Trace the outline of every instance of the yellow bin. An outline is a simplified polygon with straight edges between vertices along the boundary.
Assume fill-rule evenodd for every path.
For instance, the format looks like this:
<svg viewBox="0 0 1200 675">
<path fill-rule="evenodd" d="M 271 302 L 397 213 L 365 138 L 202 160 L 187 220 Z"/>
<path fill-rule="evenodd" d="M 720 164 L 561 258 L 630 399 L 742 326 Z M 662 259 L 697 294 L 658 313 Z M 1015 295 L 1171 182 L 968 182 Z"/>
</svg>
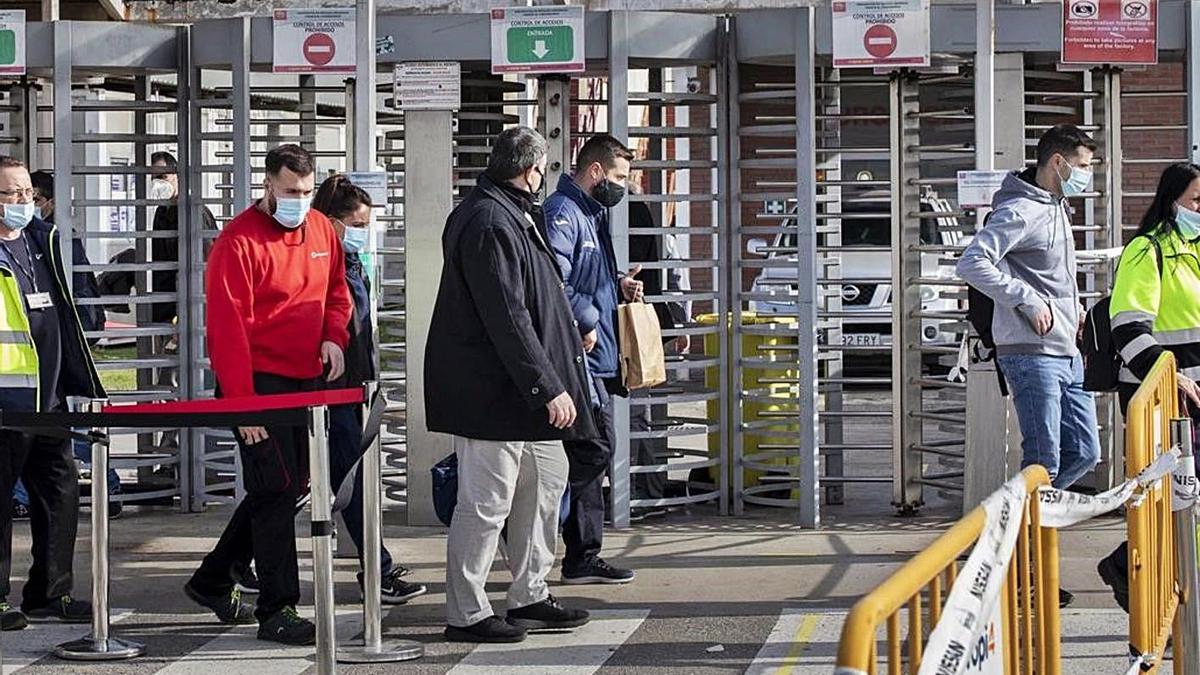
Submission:
<svg viewBox="0 0 1200 675">
<path fill-rule="evenodd" d="M 800 376 L 792 358 L 794 351 L 771 352 L 770 347 L 796 345 L 798 340 L 793 330 L 775 335 L 744 334 L 742 341 L 742 358 L 769 359 L 783 353 L 789 357 L 777 366 L 743 366 L 741 386 L 743 390 L 764 392 L 779 402 L 748 401 L 743 404 L 742 420 L 747 423 L 765 420 L 786 413 L 785 421 L 762 428 L 750 430 L 744 434 L 743 457 L 753 457 L 763 452 L 761 445 L 785 445 L 796 446 L 799 429 L 795 421 L 799 402 L 792 390 L 794 385 L 784 382 L 774 382 L 762 380 L 794 380 Z M 754 312 L 741 312 L 742 326 L 777 324 L 794 327 L 797 322 L 796 318 L 759 315 Z M 719 354 L 720 334 L 705 335 L 704 354 L 712 356 Z M 743 487 L 757 486 L 766 471 L 746 469 L 743 473 Z M 706 368 L 705 379 L 707 388 L 719 389 L 721 373 L 717 366 Z M 798 464 L 799 458 L 793 451 L 784 456 L 768 459 L 765 463 L 782 467 Z M 709 456 L 715 456 L 720 452 L 721 436 L 709 436 Z M 721 401 L 708 401 L 709 419 L 719 419 Z M 696 320 L 703 325 L 716 325 L 716 314 L 700 315 Z M 718 467 L 709 467 L 710 478 L 718 480 Z M 733 476 L 733 462 L 728 467 L 731 485 Z M 783 489 L 772 485 L 773 490 Z M 798 494 L 793 490 L 793 499 Z"/>
</svg>

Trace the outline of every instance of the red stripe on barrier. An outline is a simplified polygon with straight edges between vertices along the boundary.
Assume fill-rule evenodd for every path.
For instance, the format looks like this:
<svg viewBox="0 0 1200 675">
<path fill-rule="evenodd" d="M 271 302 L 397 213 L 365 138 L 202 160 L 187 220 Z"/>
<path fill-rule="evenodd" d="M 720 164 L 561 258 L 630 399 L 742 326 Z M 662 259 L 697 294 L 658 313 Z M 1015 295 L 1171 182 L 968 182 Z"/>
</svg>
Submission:
<svg viewBox="0 0 1200 675">
<path fill-rule="evenodd" d="M 134 414 L 242 413 L 270 410 L 280 410 L 355 404 L 362 404 L 366 398 L 364 388 L 343 389 L 246 397 L 151 403 L 128 405 L 107 405 L 102 408 L 102 413 L 115 415 Z"/>
</svg>

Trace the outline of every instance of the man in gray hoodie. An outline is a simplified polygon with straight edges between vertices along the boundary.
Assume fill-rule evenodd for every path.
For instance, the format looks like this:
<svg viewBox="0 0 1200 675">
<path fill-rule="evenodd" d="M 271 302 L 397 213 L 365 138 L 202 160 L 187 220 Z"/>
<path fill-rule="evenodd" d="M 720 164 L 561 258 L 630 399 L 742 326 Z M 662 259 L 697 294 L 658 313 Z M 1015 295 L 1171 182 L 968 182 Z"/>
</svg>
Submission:
<svg viewBox="0 0 1200 675">
<path fill-rule="evenodd" d="M 1091 162 L 1097 146 L 1094 140 L 1073 125 L 1059 125 L 1047 131 L 1038 142 L 1036 167 L 1010 174 L 993 200 L 993 210 L 985 227 L 976 234 L 957 265 L 958 276 L 995 301 L 992 327 L 998 364 L 1013 396 L 1022 435 L 1023 465 L 1042 464 L 1048 471 L 1056 488 L 1067 488 L 1093 469 L 1099 458 L 1098 427 L 1094 399 L 1083 387 L 1083 364 L 1077 344 L 1083 313 L 1078 290 L 1075 246 L 1066 199 L 1087 191 L 1091 181 Z"/>
</svg>

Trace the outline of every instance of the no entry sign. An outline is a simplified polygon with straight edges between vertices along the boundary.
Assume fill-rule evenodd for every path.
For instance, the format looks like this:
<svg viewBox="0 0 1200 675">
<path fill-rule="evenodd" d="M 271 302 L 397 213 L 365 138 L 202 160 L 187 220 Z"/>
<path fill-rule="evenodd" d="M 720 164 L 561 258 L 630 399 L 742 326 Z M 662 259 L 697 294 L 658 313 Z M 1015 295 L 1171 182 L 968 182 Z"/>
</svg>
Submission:
<svg viewBox="0 0 1200 675">
<path fill-rule="evenodd" d="M 323 72 L 350 73 L 355 72 L 355 10 L 351 8 L 327 9 L 282 9 L 274 11 L 273 52 L 273 71 L 279 73 L 319 73 Z"/>
<path fill-rule="evenodd" d="M 930 61 L 929 21 L 930 11 L 930 0 L 834 0 L 831 4 L 832 15 L 834 67 L 928 66 Z"/>
<path fill-rule="evenodd" d="M 1074 64 L 1154 64 L 1158 61 L 1157 38 L 1157 0 L 1067 0 L 1063 3 L 1062 62 Z"/>
</svg>

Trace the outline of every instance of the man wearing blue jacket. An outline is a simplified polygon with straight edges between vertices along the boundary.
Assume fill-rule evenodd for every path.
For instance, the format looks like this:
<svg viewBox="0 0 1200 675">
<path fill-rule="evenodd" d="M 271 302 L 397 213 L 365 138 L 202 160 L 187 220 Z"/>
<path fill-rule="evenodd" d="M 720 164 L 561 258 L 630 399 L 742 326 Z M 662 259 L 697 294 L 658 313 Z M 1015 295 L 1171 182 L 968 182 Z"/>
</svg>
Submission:
<svg viewBox="0 0 1200 675">
<path fill-rule="evenodd" d="M 562 175 L 555 193 L 545 201 L 544 210 L 549 236 L 565 282 L 565 288 L 585 351 L 591 383 L 591 402 L 602 435 L 598 438 L 564 442 L 569 462 L 570 512 L 562 531 L 566 550 L 562 566 L 562 582 L 569 584 L 623 584 L 634 580 L 634 571 L 611 566 L 600 557 L 605 510 L 602 483 L 612 458 L 615 435 L 611 394 L 622 393 L 616 326 L 617 305 L 622 298 L 628 302 L 642 300 L 643 285 L 634 278 L 641 268 L 636 266 L 627 276 L 618 270 L 614 253 L 608 210 L 623 199 L 633 153 L 614 137 L 603 134 L 592 138 L 579 150 L 574 176 Z"/>
</svg>

